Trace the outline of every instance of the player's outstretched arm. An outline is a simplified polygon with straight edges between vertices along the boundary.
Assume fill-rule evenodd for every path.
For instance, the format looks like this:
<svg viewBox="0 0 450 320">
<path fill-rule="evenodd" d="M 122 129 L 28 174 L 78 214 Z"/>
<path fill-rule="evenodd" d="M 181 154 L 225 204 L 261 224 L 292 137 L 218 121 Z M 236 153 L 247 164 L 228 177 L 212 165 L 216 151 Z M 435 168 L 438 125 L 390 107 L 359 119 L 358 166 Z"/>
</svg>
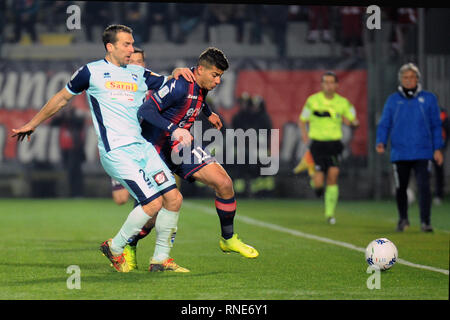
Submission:
<svg viewBox="0 0 450 320">
<path fill-rule="evenodd" d="M 39 125 L 43 122 L 51 117 L 55 114 L 62 108 L 68 104 L 69 100 L 74 96 L 64 88 L 51 98 L 35 116 L 25 125 L 18 129 L 12 129 L 13 135 L 10 137 L 17 137 L 17 141 L 22 141 L 27 136 L 30 141 L 30 136 Z"/>
</svg>

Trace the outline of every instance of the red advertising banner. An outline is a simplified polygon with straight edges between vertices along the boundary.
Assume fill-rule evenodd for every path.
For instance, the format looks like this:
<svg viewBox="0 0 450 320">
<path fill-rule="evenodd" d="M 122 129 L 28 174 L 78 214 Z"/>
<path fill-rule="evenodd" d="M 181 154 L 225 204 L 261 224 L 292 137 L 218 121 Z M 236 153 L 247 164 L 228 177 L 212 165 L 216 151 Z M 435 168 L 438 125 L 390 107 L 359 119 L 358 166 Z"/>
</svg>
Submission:
<svg viewBox="0 0 450 320">
<path fill-rule="evenodd" d="M 12 133 L 12 129 L 19 128 L 32 119 L 32 117 L 40 110 L 29 108 L 24 110 L 20 110 L 12 109 L 13 110 L 0 109 L 0 127 L 3 127 L 4 133 L 3 141 L 1 142 L 1 146 L 3 146 L 3 150 L 2 157 L 5 160 L 9 160 L 17 158 L 17 141 L 15 138 L 11 138 Z M 71 107 L 78 108 L 82 109 L 87 111 L 89 108 L 84 93 L 74 97 L 70 103 Z M 50 122 L 50 119 L 46 121 L 46 124 Z"/>
<path fill-rule="evenodd" d="M 15 139 L 11 138 L 12 128 L 18 128 L 31 119 L 54 94 L 66 85 L 72 73 L 84 64 L 78 61 L 54 62 L 50 61 L 2 61 L 0 67 L 0 163 L 4 161 L 20 162 L 31 161 L 35 153 L 48 154 L 47 149 L 39 152 L 39 148 L 46 148 L 55 143 L 49 130 L 43 130 L 32 135 L 37 141 L 31 151 L 31 144 L 19 147 Z M 321 75 L 325 71 L 320 68 L 309 70 L 298 69 L 274 70 L 268 61 L 261 60 L 257 65 L 250 65 L 246 62 L 234 63 L 235 68 L 227 71 L 223 84 L 209 94 L 225 120 L 230 125 L 232 116 L 239 111 L 236 100 L 244 91 L 251 95 L 259 95 L 264 99 L 267 111 L 274 129 L 280 129 L 280 140 L 283 141 L 283 127 L 288 123 L 296 123 L 302 108 L 308 96 L 320 90 Z M 335 71 L 339 79 L 338 93 L 347 98 L 355 107 L 361 125 L 354 134 L 351 146 L 352 155 L 367 156 L 367 71 L 363 69 L 342 70 L 330 69 Z M 96 137 L 93 131 L 85 95 L 77 96 L 70 102 L 71 106 L 83 110 L 89 126 L 85 146 L 88 161 L 97 161 Z M 154 69 L 171 70 L 170 61 Z M 58 157 L 48 156 L 54 160 Z M 47 123 L 40 127 L 46 127 Z"/>
<path fill-rule="evenodd" d="M 263 97 L 266 103 L 267 111 L 271 118 L 273 127 L 282 130 L 283 126 L 288 122 L 293 122 L 297 123 L 299 115 L 308 96 L 320 91 L 320 85 L 321 77 L 325 70 L 306 71 L 302 70 L 259 71 L 255 70 L 240 70 L 237 76 L 235 92 L 235 96 L 238 97 L 245 92 L 252 96 L 257 95 Z M 355 107 L 360 124 L 360 127 L 355 130 L 351 146 L 352 154 L 359 156 L 367 156 L 367 70 L 361 70 L 341 71 L 335 70 L 339 80 L 338 93 L 348 99 Z M 233 115 L 238 111 L 237 106 L 229 111 L 221 110 L 226 121 L 230 123 Z M 280 138 L 284 136 L 280 131 Z"/>
</svg>

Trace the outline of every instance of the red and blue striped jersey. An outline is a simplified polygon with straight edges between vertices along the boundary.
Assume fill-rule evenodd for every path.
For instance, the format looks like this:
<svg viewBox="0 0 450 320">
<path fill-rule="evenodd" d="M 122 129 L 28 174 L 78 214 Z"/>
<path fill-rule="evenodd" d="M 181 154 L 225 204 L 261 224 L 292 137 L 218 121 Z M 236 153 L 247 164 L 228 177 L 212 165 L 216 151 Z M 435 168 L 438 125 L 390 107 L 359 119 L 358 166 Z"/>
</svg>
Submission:
<svg viewBox="0 0 450 320">
<path fill-rule="evenodd" d="M 141 123 L 142 133 L 143 137 L 154 145 L 158 153 L 164 145 L 169 144 L 172 148 L 178 143 L 177 141 L 171 142 L 171 133 L 178 127 L 189 130 L 201 111 L 208 92 L 206 89 L 202 89 L 196 82 L 189 82 L 182 77 L 177 80 L 173 79 L 169 80 L 162 88 L 154 92 L 144 104 L 139 109 L 138 116 L 144 119 Z"/>
</svg>

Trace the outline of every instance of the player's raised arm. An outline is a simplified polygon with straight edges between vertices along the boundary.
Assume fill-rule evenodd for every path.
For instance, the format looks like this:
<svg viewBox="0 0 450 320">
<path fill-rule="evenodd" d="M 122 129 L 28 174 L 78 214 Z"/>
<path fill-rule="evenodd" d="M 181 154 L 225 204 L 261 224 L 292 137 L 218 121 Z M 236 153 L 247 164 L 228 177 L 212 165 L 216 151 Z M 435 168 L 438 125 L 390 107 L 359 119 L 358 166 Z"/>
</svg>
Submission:
<svg viewBox="0 0 450 320">
<path fill-rule="evenodd" d="M 68 104 L 69 100 L 74 96 L 65 88 L 63 88 L 52 97 L 32 119 L 25 125 L 18 129 L 12 129 L 13 134 L 12 137 L 17 137 L 17 141 L 23 141 L 26 135 L 30 141 L 30 136 L 39 125 L 43 122 L 51 117 L 55 114 L 62 108 Z"/>
</svg>

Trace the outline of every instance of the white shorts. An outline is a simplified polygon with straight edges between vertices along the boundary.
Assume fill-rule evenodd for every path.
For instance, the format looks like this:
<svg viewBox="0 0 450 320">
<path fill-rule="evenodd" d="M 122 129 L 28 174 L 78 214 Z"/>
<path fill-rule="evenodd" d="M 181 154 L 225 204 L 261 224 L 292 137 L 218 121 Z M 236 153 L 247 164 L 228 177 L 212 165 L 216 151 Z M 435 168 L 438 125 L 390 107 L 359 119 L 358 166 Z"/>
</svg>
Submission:
<svg viewBox="0 0 450 320">
<path fill-rule="evenodd" d="M 141 205 L 147 204 L 156 198 L 169 191 L 176 188 L 175 178 L 167 166 L 161 159 L 153 145 L 148 142 L 143 143 L 135 143 L 117 148 L 105 153 L 100 153 L 100 160 L 105 171 L 114 179 L 121 183 Z"/>
</svg>

